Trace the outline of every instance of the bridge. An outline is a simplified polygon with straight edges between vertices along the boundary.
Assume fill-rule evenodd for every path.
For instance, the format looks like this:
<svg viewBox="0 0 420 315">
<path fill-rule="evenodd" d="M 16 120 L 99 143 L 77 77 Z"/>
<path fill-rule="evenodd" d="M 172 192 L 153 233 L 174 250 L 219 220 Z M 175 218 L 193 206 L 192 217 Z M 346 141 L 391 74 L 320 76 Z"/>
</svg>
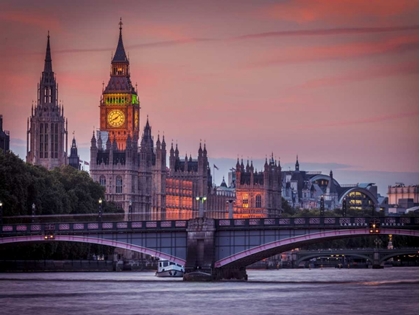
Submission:
<svg viewBox="0 0 420 315">
<path fill-rule="evenodd" d="M 347 265 L 349 259 L 361 259 L 369 263 L 373 266 L 383 266 L 386 261 L 394 257 L 406 255 L 418 255 L 419 248 L 395 248 L 391 249 L 379 248 L 358 248 L 356 249 L 334 249 L 312 250 L 302 250 L 294 251 L 292 255 L 295 261 L 294 266 L 300 266 L 304 262 L 316 258 L 328 258 L 332 261 L 336 261 L 338 264 Z M 343 262 L 347 261 L 347 263 Z"/>
<path fill-rule="evenodd" d="M 419 217 L 387 217 L 375 218 L 377 228 L 373 230 L 370 226 L 372 219 L 359 217 L 300 217 L 293 218 L 220 219 L 198 218 L 188 220 L 166 221 L 140 221 L 52 223 L 2 224 L 0 231 L 0 244 L 28 242 L 79 242 L 105 245 L 139 252 L 175 262 L 185 266 L 185 280 L 234 278 L 239 279 L 247 279 L 246 266 L 279 253 L 307 245 L 328 240 L 370 235 L 372 234 L 418 236 Z"/>
</svg>

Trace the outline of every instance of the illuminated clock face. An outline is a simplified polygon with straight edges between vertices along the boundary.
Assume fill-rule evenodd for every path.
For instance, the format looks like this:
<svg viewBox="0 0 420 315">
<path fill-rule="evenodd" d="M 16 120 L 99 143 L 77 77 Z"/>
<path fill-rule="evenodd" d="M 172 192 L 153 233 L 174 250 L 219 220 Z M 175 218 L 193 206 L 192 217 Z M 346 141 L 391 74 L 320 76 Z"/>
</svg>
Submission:
<svg viewBox="0 0 420 315">
<path fill-rule="evenodd" d="M 108 114 L 107 118 L 108 120 L 109 125 L 113 127 L 119 127 L 123 125 L 125 121 L 125 117 L 124 113 L 120 110 L 111 110 Z"/>
</svg>

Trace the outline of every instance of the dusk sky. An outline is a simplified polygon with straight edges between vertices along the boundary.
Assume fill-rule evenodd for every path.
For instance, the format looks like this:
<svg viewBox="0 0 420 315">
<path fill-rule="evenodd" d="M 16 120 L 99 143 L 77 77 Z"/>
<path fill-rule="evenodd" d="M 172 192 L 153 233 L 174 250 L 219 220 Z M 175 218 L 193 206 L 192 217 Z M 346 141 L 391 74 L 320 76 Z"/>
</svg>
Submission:
<svg viewBox="0 0 420 315">
<path fill-rule="evenodd" d="M 239 158 L 254 160 L 254 165 L 261 170 L 265 156 L 273 154 L 286 170 L 293 165 L 298 154 L 302 170 L 329 172 L 331 168 L 340 183 L 372 182 L 380 184 L 381 193 L 386 194 L 385 187 L 399 181 L 411 180 L 408 184 L 418 184 L 419 150 L 419 2 L 414 0 L 372 0 L 210 1 L 45 1 L 2 1 L 0 5 L 0 112 L 3 116 L 3 127 L 11 133 L 11 149 L 25 160 L 26 153 L 26 123 L 37 95 L 37 86 L 43 69 L 48 30 L 50 34 L 53 67 L 59 87 L 59 97 L 65 109 L 64 115 L 68 120 L 69 146 L 74 132 L 78 145 L 81 159 L 89 161 L 89 148 L 93 130 L 99 126 L 99 104 L 103 82 L 108 83 L 111 58 L 117 46 L 120 16 L 123 23 L 123 42 L 130 59 L 131 81 L 138 86 L 141 108 L 139 125 L 143 127 L 148 115 L 154 137 L 165 134 L 167 143 L 178 143 L 180 154 L 196 157 L 200 140 L 206 143 L 211 163 L 220 167 L 215 176 L 218 183 Z"/>
</svg>

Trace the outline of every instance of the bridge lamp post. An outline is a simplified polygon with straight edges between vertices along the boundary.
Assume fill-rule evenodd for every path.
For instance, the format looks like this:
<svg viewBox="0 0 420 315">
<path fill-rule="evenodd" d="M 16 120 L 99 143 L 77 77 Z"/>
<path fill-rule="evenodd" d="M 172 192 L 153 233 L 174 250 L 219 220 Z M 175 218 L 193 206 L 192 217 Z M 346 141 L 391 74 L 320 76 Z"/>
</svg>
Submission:
<svg viewBox="0 0 420 315">
<path fill-rule="evenodd" d="M 98 201 L 99 205 L 98 220 L 101 224 L 102 218 L 102 197 L 101 199 L 100 197 Z"/>
<path fill-rule="evenodd" d="M 233 219 L 233 207 L 234 199 L 231 199 L 227 200 L 227 201 L 229 208 L 229 219 Z"/>
<path fill-rule="evenodd" d="M 374 242 L 376 246 L 376 249 L 377 251 L 379 247 L 382 243 L 382 241 L 378 238 L 377 237 L 374 241 Z"/>
<path fill-rule="evenodd" d="M 32 205 L 32 223 L 36 222 L 35 221 L 35 215 L 36 207 L 34 203 Z"/>
<path fill-rule="evenodd" d="M 324 196 L 322 195 L 320 199 L 320 217 L 324 217 L 325 207 L 324 200 Z"/>
<path fill-rule="evenodd" d="M 342 213 L 343 217 L 346 217 L 347 213 L 347 202 L 346 198 L 343 199 L 342 208 Z"/>
<path fill-rule="evenodd" d="M 199 218 L 203 218 L 204 216 L 204 203 L 207 199 L 206 196 L 202 196 L 204 197 L 196 197 L 196 199 L 199 203 Z"/>
<path fill-rule="evenodd" d="M 132 219 L 132 200 L 130 200 L 129 203 L 129 214 L 128 218 L 130 222 Z"/>
<path fill-rule="evenodd" d="M 3 208 L 2 210 L 3 204 L 1 200 L 0 202 L 0 225 L 2 225 L 3 213 Z"/>
</svg>

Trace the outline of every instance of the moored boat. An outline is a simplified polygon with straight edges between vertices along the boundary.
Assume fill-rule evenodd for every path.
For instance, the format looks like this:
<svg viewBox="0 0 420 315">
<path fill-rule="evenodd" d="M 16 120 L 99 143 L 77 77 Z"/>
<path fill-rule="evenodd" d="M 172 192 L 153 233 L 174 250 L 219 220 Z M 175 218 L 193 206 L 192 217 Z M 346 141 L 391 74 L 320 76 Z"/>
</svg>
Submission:
<svg viewBox="0 0 420 315">
<path fill-rule="evenodd" d="M 155 274 L 155 276 L 160 277 L 183 277 L 184 273 L 184 268 L 183 266 L 167 260 L 159 260 L 158 265 L 158 269 Z"/>
</svg>

